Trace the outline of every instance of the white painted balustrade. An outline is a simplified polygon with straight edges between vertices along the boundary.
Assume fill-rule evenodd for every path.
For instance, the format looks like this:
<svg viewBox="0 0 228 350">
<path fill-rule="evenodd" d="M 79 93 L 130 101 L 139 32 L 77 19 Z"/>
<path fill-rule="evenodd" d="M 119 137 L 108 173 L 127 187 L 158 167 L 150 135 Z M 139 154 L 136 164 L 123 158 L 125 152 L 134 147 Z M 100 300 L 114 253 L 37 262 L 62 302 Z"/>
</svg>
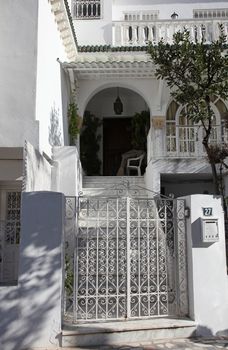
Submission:
<svg viewBox="0 0 228 350">
<path fill-rule="evenodd" d="M 202 126 L 176 126 L 170 134 L 167 128 L 166 133 L 166 137 L 164 133 L 164 129 L 155 129 L 151 131 L 151 135 L 152 136 L 148 135 L 148 161 L 153 158 L 164 158 L 168 157 L 183 158 L 196 158 L 205 156 L 205 151 L 202 143 L 204 132 Z M 228 144 L 228 129 L 224 124 L 213 126 L 212 133 L 210 139 L 210 144 Z"/>
<path fill-rule="evenodd" d="M 206 43 L 218 39 L 220 32 L 219 24 L 223 25 L 225 34 L 228 34 L 228 19 L 215 20 L 209 19 L 192 19 L 188 20 L 163 20 L 145 21 L 141 20 L 135 21 L 117 21 L 113 22 L 113 46 L 137 46 L 146 45 L 150 41 L 155 44 L 159 42 L 163 38 L 164 41 L 168 43 L 172 43 L 173 34 L 179 31 L 183 31 L 185 28 L 189 30 L 193 41 L 204 39 Z"/>
</svg>

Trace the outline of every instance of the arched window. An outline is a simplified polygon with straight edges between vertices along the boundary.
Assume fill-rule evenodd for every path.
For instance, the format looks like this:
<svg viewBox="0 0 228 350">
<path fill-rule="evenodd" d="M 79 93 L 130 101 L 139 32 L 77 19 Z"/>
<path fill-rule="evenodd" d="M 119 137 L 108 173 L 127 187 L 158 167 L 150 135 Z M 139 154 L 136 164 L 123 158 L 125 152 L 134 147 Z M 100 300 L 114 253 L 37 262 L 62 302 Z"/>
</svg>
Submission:
<svg viewBox="0 0 228 350">
<path fill-rule="evenodd" d="M 174 100 L 168 106 L 166 117 L 166 146 L 167 154 L 175 156 L 187 155 L 190 156 L 199 155 L 199 149 L 202 148 L 202 140 L 204 135 L 204 131 L 201 123 L 195 125 L 193 122 L 188 116 L 188 110 L 187 106 L 182 106 Z M 210 143 L 219 143 L 228 142 L 228 108 L 224 101 L 216 96 L 211 96 L 211 107 L 214 113 L 214 117 L 212 121 L 212 130 L 210 138 Z"/>
<path fill-rule="evenodd" d="M 166 140 L 167 152 L 170 153 L 176 152 L 177 147 L 176 142 L 176 117 L 177 111 L 179 107 L 179 103 L 178 105 L 175 101 L 172 101 L 169 106 L 167 111 L 166 118 Z"/>
</svg>

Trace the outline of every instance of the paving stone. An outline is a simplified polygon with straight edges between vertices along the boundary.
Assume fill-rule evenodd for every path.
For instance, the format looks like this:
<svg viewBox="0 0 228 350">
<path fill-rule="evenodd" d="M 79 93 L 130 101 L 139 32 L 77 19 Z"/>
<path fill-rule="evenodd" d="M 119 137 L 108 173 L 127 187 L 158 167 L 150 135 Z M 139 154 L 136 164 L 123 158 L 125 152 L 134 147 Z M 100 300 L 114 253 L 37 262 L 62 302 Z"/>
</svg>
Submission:
<svg viewBox="0 0 228 350">
<path fill-rule="evenodd" d="M 228 338 L 210 338 L 206 339 L 202 338 L 197 338 L 195 339 L 177 339 L 173 340 L 169 339 L 160 340 L 156 340 L 153 342 L 137 343 L 126 345 L 107 345 L 94 347 L 80 348 L 75 347 L 73 348 L 57 348 L 52 350 L 215 350 L 228 349 Z M 40 348 L 38 349 L 26 349 L 29 350 L 47 350 L 47 348 Z"/>
<path fill-rule="evenodd" d="M 166 343 L 165 346 L 166 347 L 169 349 L 171 349 L 176 345 L 173 343 Z"/>
</svg>

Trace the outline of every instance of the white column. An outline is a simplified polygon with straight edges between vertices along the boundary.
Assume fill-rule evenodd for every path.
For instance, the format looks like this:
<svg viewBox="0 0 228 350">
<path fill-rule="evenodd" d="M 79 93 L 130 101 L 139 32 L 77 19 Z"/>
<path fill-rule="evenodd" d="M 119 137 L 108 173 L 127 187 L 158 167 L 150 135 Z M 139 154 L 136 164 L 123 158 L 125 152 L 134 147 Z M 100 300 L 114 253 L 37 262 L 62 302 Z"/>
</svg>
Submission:
<svg viewBox="0 0 228 350">
<path fill-rule="evenodd" d="M 115 24 L 113 22 L 112 27 L 112 45 L 115 46 L 116 44 L 116 32 L 117 28 Z"/>
<path fill-rule="evenodd" d="M 137 38 L 138 40 L 137 35 L 137 26 L 136 25 L 132 25 L 132 44 L 135 45 L 137 44 Z"/>
<path fill-rule="evenodd" d="M 144 26 L 140 25 L 139 24 L 138 33 L 138 41 L 139 45 L 145 44 L 145 37 Z"/>
</svg>

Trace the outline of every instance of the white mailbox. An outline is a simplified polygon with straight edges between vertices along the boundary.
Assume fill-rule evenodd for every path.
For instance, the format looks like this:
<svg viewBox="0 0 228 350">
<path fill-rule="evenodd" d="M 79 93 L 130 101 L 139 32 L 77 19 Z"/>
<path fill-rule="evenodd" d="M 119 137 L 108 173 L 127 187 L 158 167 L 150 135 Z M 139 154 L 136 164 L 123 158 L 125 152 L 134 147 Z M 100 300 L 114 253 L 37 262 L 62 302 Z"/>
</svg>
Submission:
<svg viewBox="0 0 228 350">
<path fill-rule="evenodd" d="M 219 241 L 218 218 L 201 218 L 201 238 L 203 243 L 211 243 Z"/>
</svg>

